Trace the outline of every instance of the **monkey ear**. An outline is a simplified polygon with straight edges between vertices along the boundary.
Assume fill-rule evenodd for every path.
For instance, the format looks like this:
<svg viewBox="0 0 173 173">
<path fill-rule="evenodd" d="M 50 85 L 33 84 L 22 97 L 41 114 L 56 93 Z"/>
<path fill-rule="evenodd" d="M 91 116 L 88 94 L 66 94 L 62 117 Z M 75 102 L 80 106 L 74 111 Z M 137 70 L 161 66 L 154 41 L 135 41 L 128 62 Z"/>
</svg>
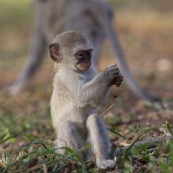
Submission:
<svg viewBox="0 0 173 173">
<path fill-rule="evenodd" d="M 56 43 L 52 43 L 54 44 L 49 45 L 49 48 L 50 56 L 52 60 L 57 62 L 60 63 L 62 59 L 62 55 L 60 53 L 60 49 L 58 44 Z"/>
</svg>

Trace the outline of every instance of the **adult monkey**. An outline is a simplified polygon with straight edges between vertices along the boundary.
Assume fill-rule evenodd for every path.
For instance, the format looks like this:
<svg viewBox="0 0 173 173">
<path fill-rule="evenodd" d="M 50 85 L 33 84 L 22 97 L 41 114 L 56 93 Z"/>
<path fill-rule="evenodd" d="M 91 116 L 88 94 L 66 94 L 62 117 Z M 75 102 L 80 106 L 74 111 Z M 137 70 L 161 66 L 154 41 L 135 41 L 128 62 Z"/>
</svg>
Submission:
<svg viewBox="0 0 173 173">
<path fill-rule="evenodd" d="M 130 88 L 134 93 L 134 94 L 143 99 L 154 101 L 158 100 L 158 99 L 150 95 L 140 88 L 132 76 L 125 58 L 116 33 L 111 24 L 112 14 L 112 10 L 110 6 L 103 0 L 32 0 L 35 8 L 35 23 L 33 31 L 33 37 L 31 45 L 31 50 L 29 55 L 28 62 L 21 73 L 16 81 L 9 89 L 9 93 L 15 94 L 25 87 L 28 82 L 34 75 L 41 64 L 47 46 L 51 41 L 57 34 L 69 29 L 74 29 L 79 30 L 85 34 L 91 39 L 95 46 L 96 52 L 94 58 L 95 61 L 94 64 L 97 65 L 99 56 L 102 48 L 102 45 L 104 41 L 106 36 L 108 36 L 112 44 L 114 52 L 115 52 L 122 68 L 124 74 L 125 80 Z"/>
</svg>

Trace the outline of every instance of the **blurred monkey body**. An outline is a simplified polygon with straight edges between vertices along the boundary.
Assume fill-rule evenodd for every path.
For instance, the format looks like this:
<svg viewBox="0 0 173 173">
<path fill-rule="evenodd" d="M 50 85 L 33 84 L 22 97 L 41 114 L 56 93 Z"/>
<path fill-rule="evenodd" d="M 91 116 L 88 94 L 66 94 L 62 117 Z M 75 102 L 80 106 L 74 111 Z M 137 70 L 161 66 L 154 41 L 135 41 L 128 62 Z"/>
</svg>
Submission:
<svg viewBox="0 0 173 173">
<path fill-rule="evenodd" d="M 154 101 L 157 99 L 150 95 L 141 89 L 134 79 L 129 69 L 126 61 L 115 30 L 112 26 L 111 22 L 113 15 L 112 9 L 106 1 L 102 0 L 33 0 L 35 11 L 35 18 L 33 32 L 33 36 L 31 40 L 31 47 L 29 55 L 27 64 L 26 65 L 13 85 L 9 89 L 9 93 L 15 94 L 21 91 L 35 74 L 39 68 L 43 59 L 45 52 L 47 46 L 56 35 L 66 30 L 72 29 L 79 30 L 92 40 L 95 48 L 95 52 L 93 55 L 93 65 L 98 66 L 98 61 L 101 51 L 103 43 L 106 37 L 108 37 L 112 43 L 113 49 L 117 57 L 122 68 L 123 73 L 127 83 L 130 88 L 138 97 Z"/>
<path fill-rule="evenodd" d="M 96 164 L 98 168 L 104 169 L 114 167 L 115 164 L 113 160 L 110 160 L 108 155 L 111 148 L 110 142 L 104 122 L 100 116 L 99 117 L 98 109 L 105 100 L 112 85 L 120 86 L 123 80 L 117 65 L 110 65 L 104 72 L 98 73 L 92 63 L 93 57 L 92 55 L 94 51 L 90 40 L 79 31 L 70 30 L 58 35 L 53 41 L 49 47 L 50 52 L 50 56 L 54 62 L 55 69 L 55 73 L 53 85 L 53 91 L 50 104 L 51 108 L 52 123 L 57 135 L 55 143 L 58 152 L 62 154 L 66 151 L 60 147 L 68 147 L 76 150 L 86 145 L 92 145 L 91 152 L 87 152 L 88 158 L 90 153 L 96 157 Z"/>
</svg>

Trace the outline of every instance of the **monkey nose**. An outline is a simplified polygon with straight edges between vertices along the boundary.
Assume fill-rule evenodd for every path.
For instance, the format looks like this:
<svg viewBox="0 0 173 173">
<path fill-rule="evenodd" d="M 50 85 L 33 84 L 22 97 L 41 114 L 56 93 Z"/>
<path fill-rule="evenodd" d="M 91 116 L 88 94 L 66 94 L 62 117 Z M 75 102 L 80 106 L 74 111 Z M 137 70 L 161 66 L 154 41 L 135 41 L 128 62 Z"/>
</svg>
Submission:
<svg viewBox="0 0 173 173">
<path fill-rule="evenodd" d="M 91 62 L 87 61 L 85 62 L 86 66 L 89 66 L 91 64 L 89 63 Z"/>
</svg>

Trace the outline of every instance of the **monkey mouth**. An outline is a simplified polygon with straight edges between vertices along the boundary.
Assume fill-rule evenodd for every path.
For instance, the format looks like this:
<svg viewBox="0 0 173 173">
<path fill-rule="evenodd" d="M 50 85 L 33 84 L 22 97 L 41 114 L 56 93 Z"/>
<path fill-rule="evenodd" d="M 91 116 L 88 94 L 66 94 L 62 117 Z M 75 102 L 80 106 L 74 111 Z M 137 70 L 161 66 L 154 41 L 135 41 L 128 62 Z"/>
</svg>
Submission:
<svg viewBox="0 0 173 173">
<path fill-rule="evenodd" d="M 79 63 L 77 66 L 77 68 L 81 71 L 87 71 L 89 68 L 91 64 L 89 63 Z"/>
</svg>

